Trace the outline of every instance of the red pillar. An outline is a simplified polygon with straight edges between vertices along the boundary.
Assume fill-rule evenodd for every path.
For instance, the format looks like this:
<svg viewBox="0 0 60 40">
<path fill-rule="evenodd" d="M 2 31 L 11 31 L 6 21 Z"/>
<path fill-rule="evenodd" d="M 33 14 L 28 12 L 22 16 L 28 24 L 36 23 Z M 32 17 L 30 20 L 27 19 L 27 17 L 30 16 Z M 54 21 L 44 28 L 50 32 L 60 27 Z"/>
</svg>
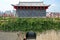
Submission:
<svg viewBox="0 0 60 40">
<path fill-rule="evenodd" d="M 38 7 L 35 8 L 38 9 Z"/>
<path fill-rule="evenodd" d="M 21 9 L 22 9 L 21 5 L 20 8 Z"/>
<path fill-rule="evenodd" d="M 26 6 L 26 9 L 28 9 L 28 6 Z"/>
<path fill-rule="evenodd" d="M 40 7 L 40 10 L 42 10 L 42 7 Z"/>
</svg>

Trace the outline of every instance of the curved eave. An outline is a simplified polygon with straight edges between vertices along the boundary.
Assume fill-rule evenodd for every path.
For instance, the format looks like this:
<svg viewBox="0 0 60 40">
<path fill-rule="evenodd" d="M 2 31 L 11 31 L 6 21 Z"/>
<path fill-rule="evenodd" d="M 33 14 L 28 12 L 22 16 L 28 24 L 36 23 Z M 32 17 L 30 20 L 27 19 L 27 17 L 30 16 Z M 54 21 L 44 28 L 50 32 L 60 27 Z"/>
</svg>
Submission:
<svg viewBox="0 0 60 40">
<path fill-rule="evenodd" d="M 18 5 L 11 5 L 14 6 L 20 6 Z M 49 7 L 51 5 L 45 5 Z M 39 6 L 44 6 L 42 5 L 41 5 Z"/>
<path fill-rule="evenodd" d="M 49 7 L 51 5 L 16 5 L 10 4 L 13 6 L 48 6 Z"/>
<path fill-rule="evenodd" d="M 12 6 L 16 9 L 18 9 L 18 7 L 46 7 L 47 10 L 50 5 L 42 6 L 23 6 L 13 5 L 12 3 Z"/>
<path fill-rule="evenodd" d="M 16 6 L 12 4 L 10 4 L 13 6 Z"/>
</svg>

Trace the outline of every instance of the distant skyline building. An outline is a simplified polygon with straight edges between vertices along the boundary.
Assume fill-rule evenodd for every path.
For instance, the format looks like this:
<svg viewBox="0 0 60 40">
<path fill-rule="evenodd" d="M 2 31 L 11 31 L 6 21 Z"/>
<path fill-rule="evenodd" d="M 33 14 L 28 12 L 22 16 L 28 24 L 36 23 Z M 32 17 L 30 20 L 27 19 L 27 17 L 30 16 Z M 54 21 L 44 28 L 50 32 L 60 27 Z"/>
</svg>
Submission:
<svg viewBox="0 0 60 40">
<path fill-rule="evenodd" d="M 50 5 L 46 5 L 42 2 L 19 2 L 19 3 L 15 5 L 11 5 L 16 9 L 16 15 L 19 17 L 46 17 L 46 11 Z"/>
</svg>

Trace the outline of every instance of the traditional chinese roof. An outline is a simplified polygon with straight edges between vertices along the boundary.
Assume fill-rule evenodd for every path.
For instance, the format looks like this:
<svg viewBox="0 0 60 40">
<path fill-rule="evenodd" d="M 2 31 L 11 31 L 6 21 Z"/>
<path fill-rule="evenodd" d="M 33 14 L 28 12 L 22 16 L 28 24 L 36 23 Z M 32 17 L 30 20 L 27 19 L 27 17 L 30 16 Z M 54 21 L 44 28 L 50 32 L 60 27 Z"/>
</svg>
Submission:
<svg viewBox="0 0 60 40">
<path fill-rule="evenodd" d="M 48 6 L 50 5 L 46 5 L 42 2 L 20 2 L 17 4 L 12 6 Z"/>
</svg>

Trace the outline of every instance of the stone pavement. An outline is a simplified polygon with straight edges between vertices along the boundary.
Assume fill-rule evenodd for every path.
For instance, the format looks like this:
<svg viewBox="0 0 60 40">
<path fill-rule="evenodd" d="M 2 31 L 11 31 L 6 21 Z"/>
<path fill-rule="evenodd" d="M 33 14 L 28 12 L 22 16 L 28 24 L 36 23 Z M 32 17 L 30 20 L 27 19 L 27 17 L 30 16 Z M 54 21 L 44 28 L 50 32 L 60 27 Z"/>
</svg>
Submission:
<svg viewBox="0 0 60 40">
<path fill-rule="evenodd" d="M 17 32 L 0 32 L 0 40 L 17 40 L 18 36 L 17 37 Z"/>
<path fill-rule="evenodd" d="M 53 30 L 52 31 L 48 31 L 45 33 L 38 33 L 37 36 L 36 40 L 60 40 L 60 31 L 58 32 L 57 32 Z M 24 37 L 22 35 L 20 31 L 20 33 L 18 32 L 0 32 L 0 40 L 23 40 Z M 17 34 L 19 33 L 19 38 Z"/>
</svg>

